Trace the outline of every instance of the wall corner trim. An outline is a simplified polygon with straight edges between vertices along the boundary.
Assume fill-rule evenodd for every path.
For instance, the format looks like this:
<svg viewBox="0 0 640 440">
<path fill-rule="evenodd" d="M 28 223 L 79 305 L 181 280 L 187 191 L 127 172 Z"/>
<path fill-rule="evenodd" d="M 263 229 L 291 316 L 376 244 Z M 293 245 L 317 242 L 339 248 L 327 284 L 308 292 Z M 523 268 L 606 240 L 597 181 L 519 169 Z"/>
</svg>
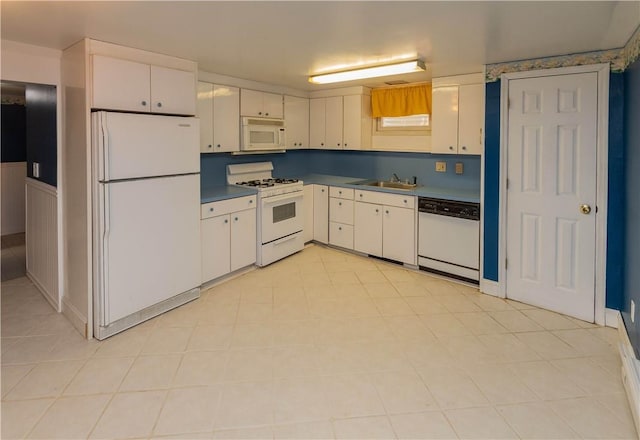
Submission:
<svg viewBox="0 0 640 440">
<path fill-rule="evenodd" d="M 481 293 L 486 294 L 493 296 L 503 298 L 500 291 L 498 282 L 483 278 L 480 281 L 479 289 Z"/>
<path fill-rule="evenodd" d="M 67 317 L 73 326 L 83 337 L 87 338 L 88 336 L 87 326 L 88 324 L 86 320 L 78 310 L 69 302 L 68 297 L 62 297 L 62 314 Z"/>
</svg>

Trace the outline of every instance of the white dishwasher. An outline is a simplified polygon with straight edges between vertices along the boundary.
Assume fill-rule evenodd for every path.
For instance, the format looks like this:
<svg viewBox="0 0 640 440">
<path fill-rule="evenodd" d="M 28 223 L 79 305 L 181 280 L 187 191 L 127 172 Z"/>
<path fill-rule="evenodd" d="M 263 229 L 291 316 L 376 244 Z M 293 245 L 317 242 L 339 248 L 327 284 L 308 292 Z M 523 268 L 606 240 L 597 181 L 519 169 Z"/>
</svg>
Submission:
<svg viewBox="0 0 640 440">
<path fill-rule="evenodd" d="M 420 269 L 476 283 L 479 283 L 479 230 L 480 208 L 479 203 L 446 200 L 423 197 L 419 197 L 418 202 L 419 219 L 418 256 L 418 262 Z"/>
</svg>

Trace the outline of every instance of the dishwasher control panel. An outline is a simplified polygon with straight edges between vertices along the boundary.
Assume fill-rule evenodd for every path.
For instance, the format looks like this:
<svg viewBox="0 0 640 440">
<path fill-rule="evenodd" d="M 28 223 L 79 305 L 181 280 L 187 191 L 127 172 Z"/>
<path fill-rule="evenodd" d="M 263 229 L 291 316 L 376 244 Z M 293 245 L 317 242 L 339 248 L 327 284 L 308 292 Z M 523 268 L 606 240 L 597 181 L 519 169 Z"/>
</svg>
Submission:
<svg viewBox="0 0 640 440">
<path fill-rule="evenodd" d="M 421 212 L 447 216 L 471 220 L 480 220 L 480 207 L 479 203 L 456 201 L 422 197 L 418 197 L 418 211 Z"/>
</svg>

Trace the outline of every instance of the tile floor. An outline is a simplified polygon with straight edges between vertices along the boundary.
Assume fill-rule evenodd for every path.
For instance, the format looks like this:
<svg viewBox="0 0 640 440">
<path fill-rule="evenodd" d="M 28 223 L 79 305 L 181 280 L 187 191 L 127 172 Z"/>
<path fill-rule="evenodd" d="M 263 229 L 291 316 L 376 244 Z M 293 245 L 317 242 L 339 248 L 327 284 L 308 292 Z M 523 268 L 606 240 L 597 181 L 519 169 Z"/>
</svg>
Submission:
<svg viewBox="0 0 640 440">
<path fill-rule="evenodd" d="M 204 291 L 200 299 L 102 342 L 83 340 L 62 316 L 55 313 L 25 276 L 2 283 L 2 438 L 210 438 L 265 438 L 274 439 L 339 438 L 524 438 L 637 438 L 621 382 L 615 330 L 592 325 L 525 305 L 480 294 L 474 289 L 386 263 L 312 245 L 299 254 Z"/>
</svg>

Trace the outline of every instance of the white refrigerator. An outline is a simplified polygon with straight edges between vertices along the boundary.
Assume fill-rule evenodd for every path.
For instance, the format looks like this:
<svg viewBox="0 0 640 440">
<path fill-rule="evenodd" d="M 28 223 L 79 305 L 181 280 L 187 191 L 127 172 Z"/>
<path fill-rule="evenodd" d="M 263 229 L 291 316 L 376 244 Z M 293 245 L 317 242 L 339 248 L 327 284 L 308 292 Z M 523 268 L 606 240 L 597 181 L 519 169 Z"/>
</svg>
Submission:
<svg viewBox="0 0 640 440">
<path fill-rule="evenodd" d="M 200 187 L 199 122 L 197 118 L 105 112 L 94 112 L 92 118 L 93 239 L 94 334 L 97 339 L 103 339 L 198 297 L 201 277 L 200 244 Z"/>
</svg>

